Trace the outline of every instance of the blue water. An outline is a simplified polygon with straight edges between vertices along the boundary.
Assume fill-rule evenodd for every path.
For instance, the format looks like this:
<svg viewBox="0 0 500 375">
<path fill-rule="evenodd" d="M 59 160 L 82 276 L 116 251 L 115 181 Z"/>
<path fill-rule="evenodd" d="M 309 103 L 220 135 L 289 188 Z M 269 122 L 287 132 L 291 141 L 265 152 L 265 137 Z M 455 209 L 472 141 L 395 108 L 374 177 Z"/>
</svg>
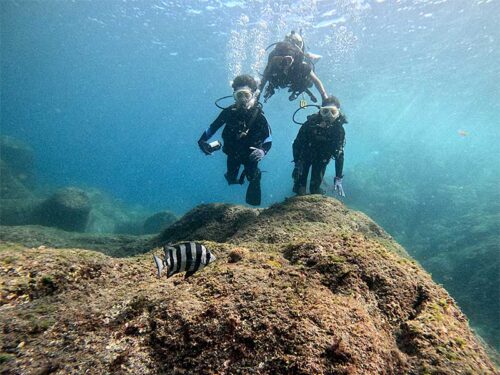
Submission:
<svg viewBox="0 0 500 375">
<path fill-rule="evenodd" d="M 208 158 L 199 151 L 196 141 L 220 111 L 212 104 L 216 98 L 230 94 L 230 80 L 237 74 L 248 73 L 257 77 L 266 62 L 265 46 L 282 39 L 289 30 L 302 30 L 309 51 L 323 55 L 315 69 L 328 91 L 339 97 L 348 119 L 344 187 L 352 205 L 369 213 L 409 249 L 459 300 L 461 305 L 490 343 L 500 349 L 498 317 L 500 310 L 498 229 L 500 168 L 500 28 L 498 22 L 500 0 L 426 0 L 244 1 L 235 0 L 173 1 L 82 0 L 46 1 L 1 0 L 0 4 L 1 28 L 0 38 L 1 133 L 21 139 L 34 147 L 38 186 L 89 186 L 99 188 L 129 204 L 141 205 L 152 211 L 168 209 L 180 214 L 200 203 L 217 202 L 244 203 L 244 188 L 225 184 L 225 156 L 220 152 Z M 287 92 L 279 92 L 263 106 L 273 132 L 273 147 L 262 163 L 263 207 L 291 196 L 292 142 L 299 128 L 290 119 L 299 102 L 289 102 Z M 467 250 L 460 264 L 452 265 L 454 251 Z M 477 285 L 458 283 L 461 274 L 473 277 Z M 326 174 L 330 180 L 334 167 L 332 162 Z M 371 172 L 378 178 L 359 179 Z M 489 270 L 481 281 L 482 267 Z M 469 230 L 461 240 L 462 227 Z"/>
<path fill-rule="evenodd" d="M 358 162 L 378 154 L 395 144 L 422 145 L 437 158 L 450 156 L 485 160 L 484 168 L 497 168 L 499 131 L 499 30 L 495 15 L 500 13 L 499 1 L 333 1 L 271 2 L 208 1 L 192 2 L 154 1 L 4 1 L 1 6 L 1 132 L 27 141 L 35 150 L 40 183 L 67 185 L 90 185 L 104 189 L 127 202 L 139 203 L 154 209 L 169 208 L 180 213 L 201 202 L 225 201 L 244 203 L 243 190 L 235 186 L 226 186 L 223 176 L 224 155 L 206 157 L 197 150 L 196 140 L 218 113 L 213 99 L 230 93 L 229 79 L 241 72 L 257 75 L 266 60 L 261 50 L 291 30 L 301 28 L 310 51 L 324 55 L 316 68 L 328 91 L 338 96 L 348 117 L 345 173 L 347 186 L 349 171 Z M 263 164 L 263 205 L 278 201 L 291 193 L 291 144 L 298 129 L 289 119 L 299 103 L 288 103 L 286 92 L 274 96 L 264 107 L 273 131 L 274 146 Z M 457 133 L 461 130 L 468 132 L 465 138 Z"/>
</svg>

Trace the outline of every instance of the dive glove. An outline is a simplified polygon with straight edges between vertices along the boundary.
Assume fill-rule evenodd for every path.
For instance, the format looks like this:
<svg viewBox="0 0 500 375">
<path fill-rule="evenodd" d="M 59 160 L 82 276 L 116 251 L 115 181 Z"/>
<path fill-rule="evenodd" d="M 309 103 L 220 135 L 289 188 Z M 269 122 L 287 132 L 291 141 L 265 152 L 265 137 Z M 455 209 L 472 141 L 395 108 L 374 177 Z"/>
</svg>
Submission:
<svg viewBox="0 0 500 375">
<path fill-rule="evenodd" d="M 206 155 L 210 155 L 212 154 L 212 150 L 210 146 L 207 142 L 200 139 L 198 142 L 199 147 L 202 152 Z"/>
<path fill-rule="evenodd" d="M 342 177 L 335 177 L 334 180 L 334 191 L 338 193 L 339 196 L 344 197 L 345 197 L 345 195 L 342 184 Z"/>
<path fill-rule="evenodd" d="M 265 151 L 261 149 L 254 147 L 250 147 L 251 150 L 253 150 L 249 156 L 250 160 L 253 161 L 257 162 L 261 161 L 264 157 L 265 155 Z"/>
</svg>

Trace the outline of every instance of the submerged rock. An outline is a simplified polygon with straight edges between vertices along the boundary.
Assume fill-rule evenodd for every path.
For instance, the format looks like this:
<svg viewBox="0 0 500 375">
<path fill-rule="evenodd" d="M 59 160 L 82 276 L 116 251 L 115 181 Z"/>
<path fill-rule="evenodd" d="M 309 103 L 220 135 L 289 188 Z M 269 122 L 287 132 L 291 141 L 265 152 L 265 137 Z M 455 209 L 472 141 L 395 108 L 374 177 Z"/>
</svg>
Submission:
<svg viewBox="0 0 500 375">
<path fill-rule="evenodd" d="M 467 320 L 450 296 L 379 227 L 366 216 L 349 210 L 336 200 L 317 196 L 297 197 L 260 211 L 229 205 L 206 205 L 197 207 L 155 239 L 156 243 L 177 238 L 199 240 L 217 256 L 217 262 L 185 281 L 180 275 L 157 280 L 151 254 L 125 259 L 114 259 L 94 252 L 79 250 L 30 249 L 12 245 L 0 245 L 0 277 L 2 349 L 9 356 L 0 372 L 25 373 L 47 368 L 56 373 L 223 374 L 478 374 L 495 374 L 495 369 L 483 347 L 468 327 Z M 209 238 L 219 237 L 219 242 L 209 242 Z"/>
<path fill-rule="evenodd" d="M 29 146 L 17 139 L 6 136 L 0 136 L 0 225 L 20 225 L 32 223 L 32 214 L 37 202 L 33 194 L 33 190 L 35 183 L 33 150 Z"/>
<path fill-rule="evenodd" d="M 419 148 L 415 150 L 392 150 L 376 157 L 370 162 L 361 164 L 352 169 L 349 177 L 351 194 L 346 198 L 346 203 L 367 213 L 398 239 L 415 258 L 432 274 L 435 281 L 443 285 L 457 301 L 470 320 L 473 327 L 491 345 L 500 351 L 500 289 L 499 285 L 500 265 L 500 192 L 498 185 L 500 178 L 499 170 L 484 168 L 481 160 L 468 160 L 448 155 L 446 159 L 432 160 L 432 152 L 424 152 Z M 474 184 L 465 184 L 460 170 L 470 171 L 469 180 L 475 180 Z M 416 170 L 428 178 L 416 180 Z M 407 152 L 418 152 L 411 158 Z M 427 183 L 431 178 L 433 183 L 430 188 Z M 383 164 L 384 170 L 379 169 Z"/>
<path fill-rule="evenodd" d="M 155 214 L 147 218 L 144 223 L 143 228 L 143 234 L 155 234 L 160 232 L 176 221 L 178 219 L 176 215 L 169 211 L 164 211 Z"/>
<path fill-rule="evenodd" d="M 153 236 L 138 236 L 107 233 L 109 234 L 97 233 L 82 233 L 62 230 L 57 228 L 34 225 L 24 225 L 20 226 L 0 226 L 0 240 L 10 243 L 16 243 L 29 248 L 37 248 L 42 247 L 62 249 L 71 248 L 78 248 L 98 251 L 107 255 L 115 257 L 122 257 L 131 256 L 143 253 L 150 250 L 150 243 Z"/>
<path fill-rule="evenodd" d="M 25 225 L 34 224 L 36 221 L 33 214 L 40 203 L 40 200 L 36 199 L 0 199 L 0 225 Z"/>
<path fill-rule="evenodd" d="M 91 210 L 91 206 L 89 196 L 81 189 L 69 187 L 59 190 L 40 205 L 37 209 L 35 215 L 37 224 L 45 226 L 54 227 L 69 231 L 73 231 L 84 232 L 89 218 L 89 214 Z"/>
<path fill-rule="evenodd" d="M 86 228 L 86 232 L 93 233 L 107 233 L 124 234 L 139 235 L 143 234 L 143 223 L 145 219 L 150 213 L 140 206 L 132 206 L 126 205 L 123 201 L 119 200 L 96 188 L 85 188 L 85 192 L 89 197 L 92 208 Z"/>
<path fill-rule="evenodd" d="M 189 212 L 183 217 L 165 230 L 158 238 L 157 244 L 169 242 L 176 242 L 180 241 L 202 239 L 223 242 L 235 234 L 238 230 L 254 220 L 259 214 L 260 210 L 227 204 L 208 204 L 198 206 Z"/>
<path fill-rule="evenodd" d="M 9 199 L 25 199 L 31 197 L 31 193 L 21 181 L 13 175 L 7 163 L 0 159 L 0 200 Z"/>
<path fill-rule="evenodd" d="M 25 193 L 33 189 L 35 185 L 34 160 L 34 153 L 30 146 L 15 138 L 7 136 L 0 136 L 0 161 L 2 178 L 0 179 L 1 185 L 0 198 L 20 198 L 19 194 Z"/>
</svg>

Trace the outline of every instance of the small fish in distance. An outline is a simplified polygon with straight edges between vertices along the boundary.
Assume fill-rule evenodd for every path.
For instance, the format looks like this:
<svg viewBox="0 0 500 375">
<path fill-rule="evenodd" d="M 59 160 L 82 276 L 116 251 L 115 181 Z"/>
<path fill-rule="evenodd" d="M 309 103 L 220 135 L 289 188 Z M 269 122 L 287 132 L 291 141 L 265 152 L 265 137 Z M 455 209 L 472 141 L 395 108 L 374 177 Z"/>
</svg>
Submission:
<svg viewBox="0 0 500 375">
<path fill-rule="evenodd" d="M 186 271 L 185 278 L 192 276 L 196 272 L 214 261 L 217 258 L 204 246 L 195 242 L 187 242 L 174 245 L 164 245 L 164 259 L 154 255 L 154 259 L 157 269 L 158 277 L 161 277 L 163 269 L 167 269 L 167 278 L 168 278 L 177 273 Z"/>
</svg>

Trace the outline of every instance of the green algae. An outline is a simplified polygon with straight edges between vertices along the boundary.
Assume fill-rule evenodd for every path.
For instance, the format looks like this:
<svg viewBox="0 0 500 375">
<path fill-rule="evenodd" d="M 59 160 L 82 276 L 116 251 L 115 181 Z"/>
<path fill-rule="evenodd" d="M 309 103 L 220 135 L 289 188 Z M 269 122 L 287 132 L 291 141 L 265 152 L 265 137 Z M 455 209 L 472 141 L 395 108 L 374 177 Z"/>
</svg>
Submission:
<svg viewBox="0 0 500 375">
<path fill-rule="evenodd" d="M 0 353 L 0 364 L 3 364 L 8 362 L 14 359 L 15 357 L 15 355 L 8 353 Z"/>
</svg>

